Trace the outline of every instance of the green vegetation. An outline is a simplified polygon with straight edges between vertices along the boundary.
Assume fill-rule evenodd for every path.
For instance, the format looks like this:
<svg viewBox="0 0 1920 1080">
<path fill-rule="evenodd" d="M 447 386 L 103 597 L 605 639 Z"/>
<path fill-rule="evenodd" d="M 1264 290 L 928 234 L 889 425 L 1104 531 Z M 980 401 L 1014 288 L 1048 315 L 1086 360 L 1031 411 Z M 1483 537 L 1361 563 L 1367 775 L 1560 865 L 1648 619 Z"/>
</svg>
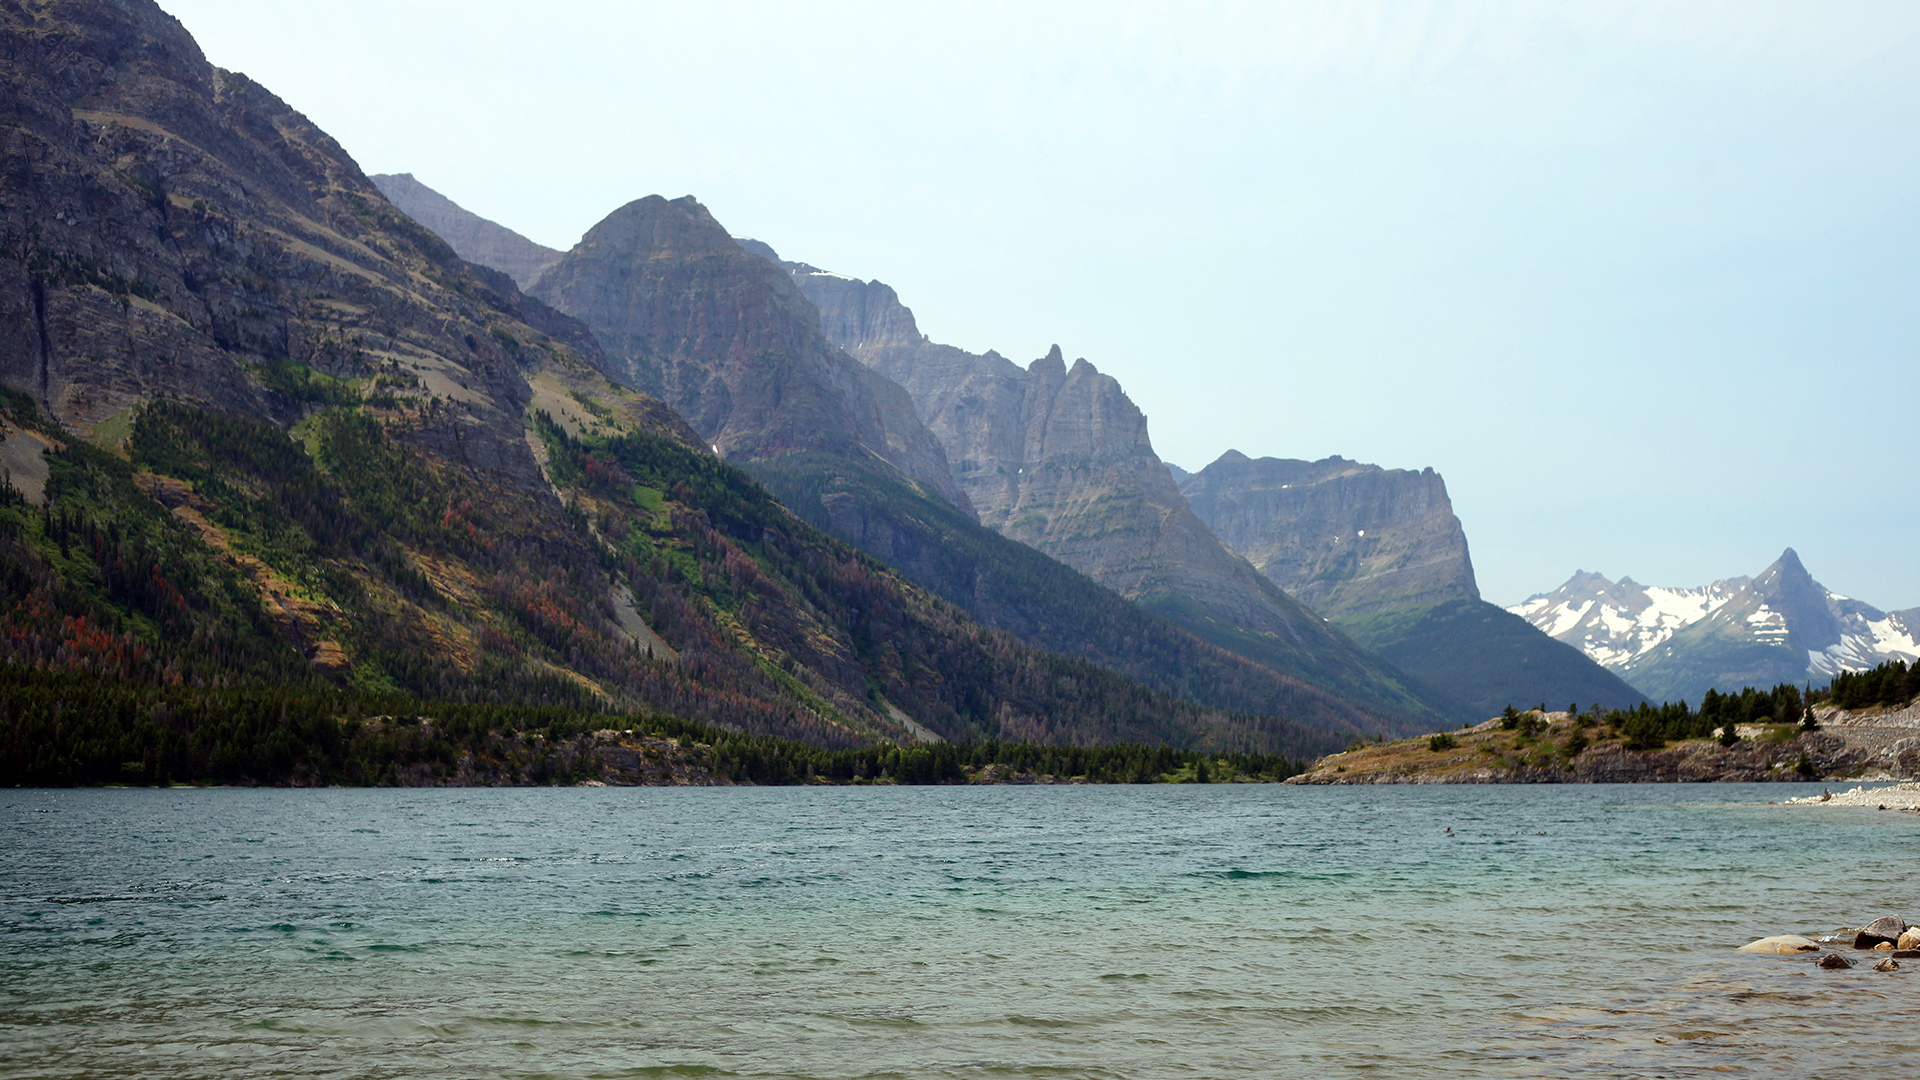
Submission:
<svg viewBox="0 0 1920 1080">
<path fill-rule="evenodd" d="M 1597 723 L 1622 736 L 1622 745 L 1629 750 L 1655 750 L 1670 741 L 1711 738 L 1716 729 L 1723 729 L 1722 742 L 1729 747 L 1739 740 L 1734 727 L 1745 724 L 1770 724 L 1789 725 L 1798 724 L 1814 699 L 1804 694 L 1800 688 L 1784 683 L 1767 692 L 1748 687 L 1739 692 L 1723 694 L 1710 689 L 1703 696 L 1699 710 L 1694 712 L 1684 701 L 1652 705 L 1643 703 L 1630 709 L 1615 709 L 1601 715 L 1597 703 L 1589 714 L 1582 715 L 1569 706 L 1578 727 L 1585 728 Z M 1523 737 L 1543 731 L 1547 725 L 1542 712 L 1520 713 L 1509 703 L 1501 713 L 1501 728 L 1521 731 Z M 1582 750 L 1590 741 L 1581 733 L 1579 746 Z"/>
<path fill-rule="evenodd" d="M 1866 672 L 1842 672 L 1835 675 L 1824 693 L 1815 692 L 1822 698 L 1841 708 L 1852 709 L 1903 706 L 1920 694 L 1920 664 L 1909 666 L 1903 661 L 1896 660 L 1883 663 Z"/>
<path fill-rule="evenodd" d="M 1269 715 L 1227 715 L 1144 689 L 1089 662 L 1025 648 L 1011 636 L 972 625 L 957 607 L 914 590 L 884 565 L 798 519 L 747 473 L 665 437 L 643 433 L 575 438 L 543 414 L 535 418 L 535 431 L 547 446 L 551 478 L 575 496 L 609 546 L 609 558 L 622 579 L 632 583 L 639 611 L 669 641 L 691 640 L 703 626 L 738 626 L 747 648 L 707 658 L 707 676 L 770 682 L 856 723 L 830 687 L 804 679 L 804 672 L 855 668 L 863 674 L 855 691 L 876 712 L 889 702 L 936 729 L 972 741 L 1015 738 L 1038 743 L 1169 742 L 1227 750 L 1306 756 L 1330 749 L 1331 735 Z"/>
<path fill-rule="evenodd" d="M 838 783 L 962 783 L 988 769 L 1105 783 L 1275 781 L 1299 772 L 1304 763 L 1280 756 L 1242 753 L 1215 755 L 1140 745 L 1065 747 L 996 742 L 903 747 L 884 745 L 834 751 L 796 741 L 720 730 L 660 715 L 616 715 L 565 709 L 426 702 L 400 695 L 375 695 L 328 688 L 167 686 L 129 683 L 88 673 L 63 673 L 0 667 L 0 786 L 219 784 L 384 785 L 445 782 L 463 775 L 470 781 L 509 784 L 573 783 L 605 775 L 593 733 L 671 741 L 686 750 L 686 763 L 722 779 L 753 784 Z"/>
<path fill-rule="evenodd" d="M 341 380 L 313 370 L 306 365 L 286 358 L 265 360 L 253 368 L 254 372 L 264 386 L 298 402 L 326 405 L 351 405 L 360 402 L 360 394 L 353 386 Z"/>
</svg>

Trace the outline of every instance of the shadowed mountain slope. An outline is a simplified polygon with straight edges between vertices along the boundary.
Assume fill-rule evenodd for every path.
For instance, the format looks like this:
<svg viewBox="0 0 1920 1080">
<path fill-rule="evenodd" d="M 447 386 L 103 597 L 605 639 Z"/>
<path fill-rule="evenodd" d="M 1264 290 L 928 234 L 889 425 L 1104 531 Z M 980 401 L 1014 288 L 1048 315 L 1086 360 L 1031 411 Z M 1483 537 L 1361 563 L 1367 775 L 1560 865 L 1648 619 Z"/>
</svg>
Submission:
<svg viewBox="0 0 1920 1080">
<path fill-rule="evenodd" d="M 1179 484 L 1194 511 L 1230 546 L 1246 555 L 1266 576 L 1338 624 L 1358 642 L 1476 718 L 1513 704 L 1572 701 L 1622 709 L 1642 702 L 1642 696 L 1620 678 L 1479 597 L 1463 529 L 1440 476 L 1432 470 L 1390 470 L 1333 457 L 1317 462 L 1249 457 L 1232 450 Z"/>
</svg>

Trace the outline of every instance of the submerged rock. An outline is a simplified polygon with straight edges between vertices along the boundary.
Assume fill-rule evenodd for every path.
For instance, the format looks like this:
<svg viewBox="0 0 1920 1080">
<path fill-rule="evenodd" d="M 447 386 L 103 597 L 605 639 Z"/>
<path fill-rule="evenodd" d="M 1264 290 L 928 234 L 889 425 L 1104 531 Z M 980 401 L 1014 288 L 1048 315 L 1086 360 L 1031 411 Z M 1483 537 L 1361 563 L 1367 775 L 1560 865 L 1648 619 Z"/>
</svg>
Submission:
<svg viewBox="0 0 1920 1080">
<path fill-rule="evenodd" d="M 1778 935 L 1757 940 L 1741 947 L 1739 951 L 1745 951 L 1768 954 L 1791 954 L 1810 951 L 1819 951 L 1820 945 L 1805 937 L 1797 935 Z"/>
<path fill-rule="evenodd" d="M 1855 966 L 1855 962 L 1836 953 L 1830 953 L 1818 960 L 1818 966 L 1824 969 L 1840 969 L 1851 968 Z"/>
<path fill-rule="evenodd" d="M 1887 958 L 1882 960 L 1874 966 L 1874 971 L 1887 972 L 1894 971 L 1900 969 L 1900 964 L 1895 960 L 1891 958 Z"/>
</svg>

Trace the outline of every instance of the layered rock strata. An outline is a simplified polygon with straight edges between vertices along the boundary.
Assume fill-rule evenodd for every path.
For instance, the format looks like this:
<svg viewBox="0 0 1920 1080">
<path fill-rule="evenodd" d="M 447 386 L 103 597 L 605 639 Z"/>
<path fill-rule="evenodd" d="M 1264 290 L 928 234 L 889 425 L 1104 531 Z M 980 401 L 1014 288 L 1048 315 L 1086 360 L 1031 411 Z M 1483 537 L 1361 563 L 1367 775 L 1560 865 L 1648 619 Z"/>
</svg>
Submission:
<svg viewBox="0 0 1920 1080">
<path fill-rule="evenodd" d="M 946 455 L 901 388 L 843 354 L 821 332 L 819 315 L 785 272 L 741 248 L 695 199 L 649 196 L 615 210 L 534 281 L 528 292 L 591 326 L 623 380 L 672 404 L 722 456 L 752 460 L 811 450 L 853 459 L 871 454 L 962 508 L 968 504 L 952 479 Z"/>
<path fill-rule="evenodd" d="M 1336 618 L 1455 599 L 1479 599 L 1464 530 L 1452 507 L 1443 479 L 1432 470 L 1384 469 L 1335 456 L 1316 462 L 1270 458 L 1254 459 L 1232 450 L 1179 485 L 1193 510 L 1219 538 L 1277 584 L 1324 616 Z"/>
</svg>

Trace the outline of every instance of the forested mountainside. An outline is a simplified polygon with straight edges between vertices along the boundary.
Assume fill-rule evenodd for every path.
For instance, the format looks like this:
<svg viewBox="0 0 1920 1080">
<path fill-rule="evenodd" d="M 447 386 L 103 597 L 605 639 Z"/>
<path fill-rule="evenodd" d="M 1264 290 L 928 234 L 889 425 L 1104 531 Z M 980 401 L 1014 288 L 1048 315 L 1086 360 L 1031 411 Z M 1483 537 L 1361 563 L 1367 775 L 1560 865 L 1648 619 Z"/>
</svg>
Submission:
<svg viewBox="0 0 1920 1080">
<path fill-rule="evenodd" d="M 1199 472 L 1184 476 L 1179 486 L 1195 513 L 1229 546 L 1247 557 L 1265 576 L 1333 621 L 1360 643 L 1472 717 L 1516 703 L 1571 700 L 1625 709 L 1645 701 L 1639 691 L 1585 656 L 1479 597 L 1464 531 L 1439 473 L 1382 468 L 1334 456 L 1317 462 L 1247 456 L 1231 450 Z"/>
<path fill-rule="evenodd" d="M 1086 662 L 1044 653 L 984 625 L 791 515 L 661 402 L 608 380 L 591 332 L 518 291 L 505 275 L 464 264 L 442 241 L 393 208 L 331 139 L 254 82 L 208 65 L 186 31 L 151 2 L 56 2 L 0 8 L 4 71 L 0 304 L 6 486 L 0 497 L 0 661 L 11 665 L 187 685 L 341 686 L 451 700 L 649 710 L 836 747 L 879 739 L 995 737 L 1065 743 L 1121 739 L 1303 753 L 1333 737 L 1273 718 L 1232 715 L 1169 698 Z"/>
<path fill-rule="evenodd" d="M 1614 583 L 1601 575 L 1579 572 L 1554 592 L 1538 594 L 1509 610 L 1557 639 L 1577 647 L 1652 697 L 1697 699 L 1708 688 L 1724 692 L 1743 685 L 1782 682 L 1822 684 L 1842 672 L 1861 672 L 1891 661 L 1911 663 L 1920 658 L 1920 609 L 1888 612 L 1833 592 L 1814 580 L 1791 547 L 1756 577 L 1734 577 L 1696 588 L 1650 588 L 1625 577 Z"/>
</svg>

